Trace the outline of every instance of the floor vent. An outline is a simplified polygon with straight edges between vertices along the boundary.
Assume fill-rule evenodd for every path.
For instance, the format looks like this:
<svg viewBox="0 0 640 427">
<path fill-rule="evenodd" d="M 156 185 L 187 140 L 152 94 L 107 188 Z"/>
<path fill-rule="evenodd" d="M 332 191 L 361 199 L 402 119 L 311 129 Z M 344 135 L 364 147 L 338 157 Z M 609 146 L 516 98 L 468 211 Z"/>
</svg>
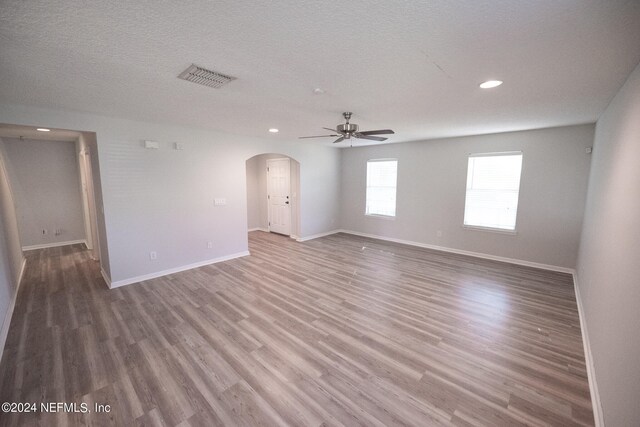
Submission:
<svg viewBox="0 0 640 427">
<path fill-rule="evenodd" d="M 236 78 L 200 67 L 194 64 L 193 64 L 180 74 L 178 78 L 199 84 L 215 88 L 219 88 L 236 79 Z"/>
</svg>

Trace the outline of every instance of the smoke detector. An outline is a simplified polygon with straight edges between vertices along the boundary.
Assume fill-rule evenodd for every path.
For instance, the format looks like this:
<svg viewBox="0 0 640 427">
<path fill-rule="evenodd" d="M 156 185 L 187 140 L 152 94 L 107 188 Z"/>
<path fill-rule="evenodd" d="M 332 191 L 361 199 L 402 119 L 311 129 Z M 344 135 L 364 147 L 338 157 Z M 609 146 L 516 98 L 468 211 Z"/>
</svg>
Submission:
<svg viewBox="0 0 640 427">
<path fill-rule="evenodd" d="M 215 88 L 219 88 L 236 79 L 235 77 L 230 76 L 214 71 L 209 70 L 193 64 L 180 74 L 178 78 L 195 83 Z"/>
</svg>

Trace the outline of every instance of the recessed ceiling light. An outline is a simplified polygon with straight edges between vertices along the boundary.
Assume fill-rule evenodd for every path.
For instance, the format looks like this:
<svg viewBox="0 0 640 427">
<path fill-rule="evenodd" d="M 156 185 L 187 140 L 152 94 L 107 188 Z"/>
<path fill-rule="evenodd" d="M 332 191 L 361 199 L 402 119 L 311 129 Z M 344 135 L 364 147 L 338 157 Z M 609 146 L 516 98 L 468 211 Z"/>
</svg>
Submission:
<svg viewBox="0 0 640 427">
<path fill-rule="evenodd" d="M 325 93 L 325 91 L 321 88 L 315 88 L 313 91 L 314 94 L 319 95 Z"/>
<path fill-rule="evenodd" d="M 487 89 L 496 87 L 501 85 L 504 82 L 497 80 L 489 80 L 479 84 L 480 88 Z"/>
<path fill-rule="evenodd" d="M 271 128 L 270 127 L 269 132 L 274 133 L 278 133 L 279 131 L 279 129 L 275 128 Z"/>
<path fill-rule="evenodd" d="M 49 132 L 50 130 L 51 129 L 43 128 L 38 128 L 35 130 L 42 132 Z"/>
</svg>

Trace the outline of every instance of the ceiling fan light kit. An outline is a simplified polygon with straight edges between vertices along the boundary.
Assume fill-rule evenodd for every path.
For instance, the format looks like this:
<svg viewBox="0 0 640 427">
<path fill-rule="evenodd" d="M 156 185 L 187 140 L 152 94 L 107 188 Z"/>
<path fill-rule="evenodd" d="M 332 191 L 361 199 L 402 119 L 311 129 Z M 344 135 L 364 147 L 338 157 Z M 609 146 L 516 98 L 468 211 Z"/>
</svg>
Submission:
<svg viewBox="0 0 640 427">
<path fill-rule="evenodd" d="M 376 136 L 376 135 L 389 134 L 394 134 L 394 131 L 390 129 L 375 130 L 367 131 L 359 131 L 358 125 L 350 122 L 352 112 L 343 112 L 346 123 L 337 125 L 335 129 L 322 127 L 324 129 L 333 132 L 332 134 L 328 135 L 312 136 L 300 137 L 300 139 L 330 137 L 338 138 L 332 143 L 338 143 L 344 141 L 345 139 L 349 140 L 353 137 L 355 139 L 363 139 L 381 142 L 386 140 L 389 138 Z"/>
</svg>

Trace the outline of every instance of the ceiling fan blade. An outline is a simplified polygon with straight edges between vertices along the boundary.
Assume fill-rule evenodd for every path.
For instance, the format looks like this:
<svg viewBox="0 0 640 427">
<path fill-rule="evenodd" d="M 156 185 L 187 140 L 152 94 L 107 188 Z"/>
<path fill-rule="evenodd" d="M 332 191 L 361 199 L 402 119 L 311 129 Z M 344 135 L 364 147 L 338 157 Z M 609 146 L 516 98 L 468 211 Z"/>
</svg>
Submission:
<svg viewBox="0 0 640 427">
<path fill-rule="evenodd" d="M 334 129 L 323 127 L 322 129 L 328 130 L 339 134 L 341 134 L 343 133 Z"/>
<path fill-rule="evenodd" d="M 334 134 L 335 135 L 327 135 L 313 136 L 309 136 L 299 137 L 299 139 L 313 138 L 330 137 L 337 137 L 342 135 L 338 135 Z"/>
<path fill-rule="evenodd" d="M 371 135 L 390 134 L 394 134 L 394 131 L 390 129 L 384 129 L 380 130 L 375 130 L 358 132 L 362 135 Z"/>
<path fill-rule="evenodd" d="M 364 139 L 378 141 L 384 141 L 388 139 L 389 138 L 383 137 L 371 136 L 359 134 L 356 134 L 355 136 L 360 139 Z"/>
<path fill-rule="evenodd" d="M 334 144 L 337 143 L 342 142 L 345 138 L 346 137 L 342 136 L 333 142 Z"/>
</svg>

